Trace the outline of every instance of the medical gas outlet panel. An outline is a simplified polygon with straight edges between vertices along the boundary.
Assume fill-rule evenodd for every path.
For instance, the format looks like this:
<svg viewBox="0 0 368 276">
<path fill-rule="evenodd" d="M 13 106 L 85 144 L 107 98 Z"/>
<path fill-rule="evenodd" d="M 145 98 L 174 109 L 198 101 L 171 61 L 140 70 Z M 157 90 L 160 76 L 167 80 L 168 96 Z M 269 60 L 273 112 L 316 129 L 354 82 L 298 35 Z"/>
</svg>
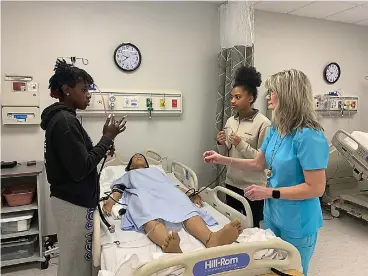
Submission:
<svg viewBox="0 0 368 276">
<path fill-rule="evenodd" d="M 86 110 L 78 112 L 79 116 L 99 116 L 106 113 L 123 114 L 129 114 L 139 116 L 147 116 L 149 117 L 157 115 L 162 116 L 179 116 L 182 112 L 182 93 L 177 91 L 151 91 L 147 92 L 125 91 L 119 91 L 103 90 L 100 92 L 96 90 L 89 90 L 92 95 L 89 105 Z"/>
<path fill-rule="evenodd" d="M 353 114 L 357 113 L 359 104 L 359 98 L 355 96 L 341 96 L 333 94 L 326 94 L 324 95 L 316 95 L 314 98 L 315 106 L 315 110 L 319 112 L 335 113 L 348 114 Z"/>
</svg>

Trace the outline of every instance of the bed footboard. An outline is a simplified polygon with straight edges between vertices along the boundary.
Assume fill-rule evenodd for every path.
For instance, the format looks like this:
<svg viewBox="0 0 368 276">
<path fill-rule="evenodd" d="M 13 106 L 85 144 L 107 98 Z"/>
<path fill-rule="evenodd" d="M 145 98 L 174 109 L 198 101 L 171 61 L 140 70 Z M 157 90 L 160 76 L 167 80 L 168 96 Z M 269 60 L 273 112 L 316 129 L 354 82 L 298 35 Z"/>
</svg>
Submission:
<svg viewBox="0 0 368 276">
<path fill-rule="evenodd" d="M 165 269 L 178 266 L 185 269 L 183 276 L 198 276 L 222 273 L 233 276 L 249 276 L 262 275 L 271 272 L 270 268 L 274 267 L 282 271 L 292 269 L 301 271 L 301 258 L 297 249 L 289 243 L 276 239 L 275 240 L 247 243 L 236 244 L 221 246 L 173 256 L 166 256 L 145 265 L 139 268 L 134 272 L 134 276 L 148 276 Z M 287 258 L 283 260 L 257 260 L 253 257 L 256 252 L 265 249 L 276 249 L 287 253 Z M 124 275 L 124 271 L 118 271 L 115 275 Z"/>
<path fill-rule="evenodd" d="M 226 188 L 218 186 L 213 189 L 208 188 L 201 193 L 203 200 L 212 206 L 221 213 L 231 220 L 236 219 L 240 219 L 243 228 L 253 228 L 253 218 L 251 209 L 249 204 L 245 198 Z M 236 199 L 242 203 L 246 212 L 246 215 L 243 214 L 224 203 L 220 200 L 218 195 L 219 191 Z"/>
</svg>

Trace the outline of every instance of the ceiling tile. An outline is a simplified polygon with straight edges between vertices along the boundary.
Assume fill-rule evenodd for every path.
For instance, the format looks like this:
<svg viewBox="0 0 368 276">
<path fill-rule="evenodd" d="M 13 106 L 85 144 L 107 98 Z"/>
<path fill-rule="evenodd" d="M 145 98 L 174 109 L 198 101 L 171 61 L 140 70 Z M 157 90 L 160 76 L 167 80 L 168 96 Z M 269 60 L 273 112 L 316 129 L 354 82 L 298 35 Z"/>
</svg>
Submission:
<svg viewBox="0 0 368 276">
<path fill-rule="evenodd" d="M 355 23 L 355 24 L 364 26 L 368 26 L 368 19 L 366 20 L 360 21 Z"/>
<path fill-rule="evenodd" d="M 355 8 L 338 13 L 334 15 L 329 16 L 324 19 L 326 19 L 334 21 L 339 21 L 349 23 L 353 23 L 367 19 L 368 19 L 368 6 L 357 6 Z"/>
<path fill-rule="evenodd" d="M 293 1 L 295 2 L 287 1 L 261 1 L 257 3 L 254 6 L 255 9 L 273 12 L 284 13 L 288 13 L 295 10 L 314 2 L 310 1 Z"/>
<path fill-rule="evenodd" d="M 328 2 L 323 1 L 325 2 L 315 2 L 309 5 L 303 7 L 292 12 L 289 13 L 293 15 L 294 15 L 310 17 L 319 18 L 323 18 L 340 12 L 346 10 L 350 9 L 355 7 L 355 5 L 343 2 Z"/>
</svg>

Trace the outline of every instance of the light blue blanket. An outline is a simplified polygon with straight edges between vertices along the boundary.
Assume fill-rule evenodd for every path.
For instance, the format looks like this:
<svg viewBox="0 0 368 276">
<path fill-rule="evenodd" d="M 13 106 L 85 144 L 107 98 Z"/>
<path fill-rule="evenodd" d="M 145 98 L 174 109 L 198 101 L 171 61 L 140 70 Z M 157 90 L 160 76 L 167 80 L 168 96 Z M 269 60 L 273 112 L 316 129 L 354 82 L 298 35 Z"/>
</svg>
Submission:
<svg viewBox="0 0 368 276">
<path fill-rule="evenodd" d="M 127 210 L 122 219 L 121 230 L 132 230 L 139 231 L 143 230 L 144 224 L 150 221 L 159 219 L 171 223 L 181 223 L 194 216 L 201 216 L 208 226 L 212 226 L 217 224 L 213 217 L 208 214 L 204 208 L 199 208 L 194 205 L 185 193 L 178 189 L 176 183 L 156 168 L 148 168 L 131 170 L 115 181 L 111 186 L 120 185 L 125 185 L 126 189 L 123 195 L 123 203 L 127 204 Z"/>
</svg>

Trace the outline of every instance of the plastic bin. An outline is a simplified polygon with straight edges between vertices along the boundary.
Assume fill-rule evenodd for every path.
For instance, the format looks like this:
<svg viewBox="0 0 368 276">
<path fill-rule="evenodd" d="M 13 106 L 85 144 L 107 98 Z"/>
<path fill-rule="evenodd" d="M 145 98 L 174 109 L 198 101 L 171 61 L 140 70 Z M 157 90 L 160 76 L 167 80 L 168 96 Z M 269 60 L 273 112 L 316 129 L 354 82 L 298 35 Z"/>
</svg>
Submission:
<svg viewBox="0 0 368 276">
<path fill-rule="evenodd" d="M 16 259 L 32 257 L 34 255 L 36 246 L 37 237 L 36 236 L 30 237 L 16 238 L 12 239 L 2 240 L 1 245 L 1 261 L 11 260 Z"/>
<path fill-rule="evenodd" d="M 5 189 L 4 193 L 3 193 L 8 205 L 12 207 L 17 206 L 27 205 L 32 203 L 34 193 L 36 189 L 35 185 L 20 185 L 11 187 Z"/>
<path fill-rule="evenodd" d="M 0 221 L 1 223 L 1 234 L 7 234 L 11 233 L 18 232 L 26 231 L 30 229 L 31 221 L 33 217 L 34 211 L 24 211 L 22 212 L 6 214 L 3 214 Z"/>
</svg>

